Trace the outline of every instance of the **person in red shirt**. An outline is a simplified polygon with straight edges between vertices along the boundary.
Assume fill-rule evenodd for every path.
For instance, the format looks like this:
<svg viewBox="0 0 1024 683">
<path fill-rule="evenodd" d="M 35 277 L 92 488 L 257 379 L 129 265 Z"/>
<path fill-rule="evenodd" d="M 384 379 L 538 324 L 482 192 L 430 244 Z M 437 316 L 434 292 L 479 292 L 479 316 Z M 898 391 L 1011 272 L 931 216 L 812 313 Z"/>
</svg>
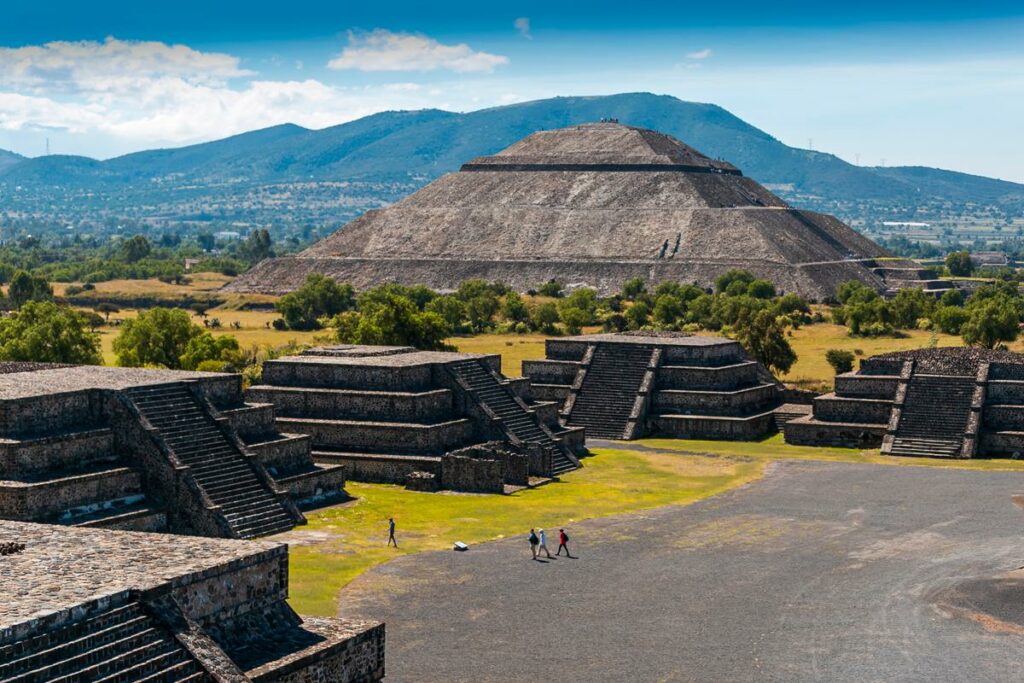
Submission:
<svg viewBox="0 0 1024 683">
<path fill-rule="evenodd" d="M 564 529 L 559 529 L 559 545 L 557 550 L 556 555 L 560 555 L 564 548 L 568 557 L 572 557 L 567 545 L 569 538 L 567 534 Z"/>
</svg>

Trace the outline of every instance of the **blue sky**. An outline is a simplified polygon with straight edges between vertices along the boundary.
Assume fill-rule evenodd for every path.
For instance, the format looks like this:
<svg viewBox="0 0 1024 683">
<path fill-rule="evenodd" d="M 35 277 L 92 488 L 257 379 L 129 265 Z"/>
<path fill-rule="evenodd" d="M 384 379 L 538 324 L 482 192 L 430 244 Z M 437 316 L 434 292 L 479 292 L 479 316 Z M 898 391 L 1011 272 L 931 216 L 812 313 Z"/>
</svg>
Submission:
<svg viewBox="0 0 1024 683">
<path fill-rule="evenodd" d="M 33 156 L 50 150 L 104 158 L 144 148 L 182 145 L 285 122 L 319 128 L 382 110 L 433 107 L 461 111 L 558 95 L 599 94 L 642 90 L 718 104 L 791 145 L 833 152 L 855 164 L 923 164 L 1024 181 L 1024 4 L 951 2 L 767 3 L 522 2 L 506 6 L 489 3 L 295 3 L 182 1 L 174 3 L 30 3 L 18 0 L 0 23 L 0 147 Z"/>
</svg>

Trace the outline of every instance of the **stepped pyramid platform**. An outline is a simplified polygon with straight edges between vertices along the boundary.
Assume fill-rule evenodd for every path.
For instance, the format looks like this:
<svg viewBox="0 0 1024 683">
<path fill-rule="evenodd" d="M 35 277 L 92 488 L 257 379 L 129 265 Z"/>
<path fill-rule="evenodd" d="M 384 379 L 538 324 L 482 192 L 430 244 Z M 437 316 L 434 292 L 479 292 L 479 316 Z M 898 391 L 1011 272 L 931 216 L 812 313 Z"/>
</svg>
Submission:
<svg viewBox="0 0 1024 683">
<path fill-rule="evenodd" d="M 391 347 L 342 345 L 312 349 L 300 355 L 264 362 L 262 382 L 246 391 L 247 400 L 274 404 L 279 430 L 307 435 L 311 440 L 316 463 L 346 465 L 351 479 L 475 491 L 502 491 L 505 485 L 526 486 L 530 476 L 549 477 L 579 466 L 576 454 L 582 450 L 583 430 L 560 428 L 555 402 L 534 402 L 528 380 L 505 378 L 500 372 L 500 356 L 416 350 L 410 347 Z"/>
<path fill-rule="evenodd" d="M 261 681 L 366 683 L 384 678 L 384 624 L 334 618 L 301 619 L 288 605 L 288 546 L 259 540 L 248 542 L 136 532 L 64 527 L 0 520 L 0 683 L 20 681 L 150 681 L 199 683 Z"/>
<path fill-rule="evenodd" d="M 308 437 L 278 431 L 271 405 L 244 403 L 240 375 L 88 366 L 45 366 L 7 363 L 0 375 L 0 518 L 117 529 L 171 532 L 233 538 L 249 538 L 285 531 L 305 521 L 295 504 L 310 505 L 344 498 L 345 468 L 313 463 Z"/>
<path fill-rule="evenodd" d="M 971 348 L 936 348 L 890 353 L 864 359 L 858 371 L 835 376 L 835 391 L 815 398 L 812 414 L 787 421 L 784 428 L 786 442 L 795 444 L 882 448 L 882 454 L 950 458 L 994 457 L 1024 452 L 1024 355 L 1011 352 Z"/>
<path fill-rule="evenodd" d="M 454 290 L 462 280 L 473 278 L 505 282 L 522 292 L 551 280 L 596 288 L 602 295 L 618 292 L 625 281 L 638 276 L 652 285 L 667 281 L 713 286 L 716 277 L 731 269 L 745 269 L 774 283 L 778 289 L 818 301 L 831 298 L 841 283 L 856 279 L 884 293 L 897 286 L 932 287 L 913 262 L 898 258 L 832 216 L 795 209 L 727 162 L 712 159 L 666 134 L 609 121 L 535 133 L 493 155 L 469 160 L 459 172 L 447 174 L 389 208 L 371 210 L 296 256 L 265 260 L 227 286 L 228 291 L 282 294 L 300 287 L 309 273 L 319 272 L 362 289 L 386 282 L 427 285 L 440 290 Z"/>
<path fill-rule="evenodd" d="M 724 338 L 673 333 L 641 332 L 585 335 L 545 340 L 546 359 L 523 361 L 523 372 L 531 381 L 535 397 L 558 402 L 563 422 L 569 426 L 585 426 L 587 436 L 626 440 L 648 436 L 713 439 L 752 440 L 776 430 L 774 412 L 781 403 L 778 385 L 765 368 L 749 358 L 738 343 Z"/>
</svg>

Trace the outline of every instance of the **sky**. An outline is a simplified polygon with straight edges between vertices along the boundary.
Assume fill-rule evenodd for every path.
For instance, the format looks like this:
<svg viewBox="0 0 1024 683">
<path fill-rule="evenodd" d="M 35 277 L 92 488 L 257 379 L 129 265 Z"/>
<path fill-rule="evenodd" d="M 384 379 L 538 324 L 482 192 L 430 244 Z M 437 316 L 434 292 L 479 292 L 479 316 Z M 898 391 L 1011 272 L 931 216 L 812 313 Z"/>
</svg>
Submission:
<svg viewBox="0 0 1024 683">
<path fill-rule="evenodd" d="M 0 25 L 0 148 L 31 156 L 53 153 L 107 158 L 134 151 L 196 143 L 286 122 L 319 129 L 383 110 L 433 108 L 464 111 L 561 95 L 591 95 L 646 91 L 717 104 L 790 145 L 830 152 L 859 165 L 928 165 L 1024 182 L 1024 2 L 772 2 L 530 2 L 292 2 L 184 0 L 165 3 L 6 0 Z"/>
</svg>

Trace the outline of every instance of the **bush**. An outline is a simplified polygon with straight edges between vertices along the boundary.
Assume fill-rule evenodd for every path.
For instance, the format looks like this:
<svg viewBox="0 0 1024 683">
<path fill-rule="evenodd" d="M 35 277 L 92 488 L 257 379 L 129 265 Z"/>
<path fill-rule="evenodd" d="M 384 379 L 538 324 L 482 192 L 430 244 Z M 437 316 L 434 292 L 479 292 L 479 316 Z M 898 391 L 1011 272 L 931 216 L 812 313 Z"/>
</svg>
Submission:
<svg viewBox="0 0 1024 683">
<path fill-rule="evenodd" d="M 91 329 L 86 316 L 68 307 L 58 305 L 49 301 L 26 301 L 15 314 L 0 319 L 0 359 L 8 361 L 20 361 L 89 364 L 97 365 L 102 363 L 99 336 Z"/>
<path fill-rule="evenodd" d="M 543 285 L 537 290 L 539 295 L 558 298 L 562 296 L 564 287 L 560 282 L 552 279 Z"/>
<path fill-rule="evenodd" d="M 854 354 L 849 351 L 841 349 L 831 349 L 826 351 L 825 358 L 836 374 L 842 374 L 852 371 L 855 358 Z"/>
<path fill-rule="evenodd" d="M 323 274 L 312 273 L 307 276 L 305 283 L 299 289 L 284 296 L 275 305 L 289 329 L 298 330 L 320 329 L 322 319 L 330 317 L 351 309 L 354 305 L 354 290 L 350 285 L 338 283 Z"/>
<path fill-rule="evenodd" d="M 716 291 L 720 293 L 728 293 L 730 286 L 737 282 L 742 284 L 742 293 L 746 293 L 747 286 L 756 279 L 749 271 L 743 270 L 730 270 L 716 278 L 715 285 Z"/>
<path fill-rule="evenodd" d="M 974 266 L 968 251 L 957 251 L 947 255 L 945 261 L 945 265 L 950 274 L 955 277 L 968 277 L 974 272 Z"/>
</svg>

